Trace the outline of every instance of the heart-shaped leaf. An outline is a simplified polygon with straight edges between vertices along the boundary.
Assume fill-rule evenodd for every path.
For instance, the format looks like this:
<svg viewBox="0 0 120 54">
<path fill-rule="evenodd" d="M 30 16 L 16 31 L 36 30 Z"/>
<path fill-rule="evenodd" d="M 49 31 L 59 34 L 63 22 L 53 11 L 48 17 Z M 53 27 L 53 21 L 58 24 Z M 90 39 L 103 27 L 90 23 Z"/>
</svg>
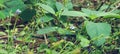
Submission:
<svg viewBox="0 0 120 54">
<path fill-rule="evenodd" d="M 87 32 L 91 39 L 96 39 L 94 41 L 94 45 L 95 43 L 98 47 L 99 46 L 105 43 L 105 37 L 108 37 L 110 34 L 111 30 L 111 26 L 109 24 L 105 23 L 99 23 L 87 22 L 86 28 Z"/>
</svg>

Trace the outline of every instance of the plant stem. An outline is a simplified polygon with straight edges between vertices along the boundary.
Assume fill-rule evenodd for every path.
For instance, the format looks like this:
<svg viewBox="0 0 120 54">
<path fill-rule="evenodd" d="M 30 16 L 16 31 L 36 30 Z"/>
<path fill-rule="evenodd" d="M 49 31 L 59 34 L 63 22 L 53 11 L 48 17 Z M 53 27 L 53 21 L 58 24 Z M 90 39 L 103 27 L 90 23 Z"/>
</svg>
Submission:
<svg viewBox="0 0 120 54">
<path fill-rule="evenodd" d="M 105 1 L 106 0 L 102 0 L 102 2 L 98 8 L 95 10 L 97 11 L 104 5 Z"/>
<path fill-rule="evenodd" d="M 66 47 L 69 43 L 68 41 L 63 48 L 62 48 L 58 54 L 61 54 Z"/>
<path fill-rule="evenodd" d="M 47 45 L 48 43 L 47 38 L 45 33 L 43 36 L 44 36 L 45 42 Z M 41 25 L 43 29 L 44 27 L 43 22 Z"/>
</svg>

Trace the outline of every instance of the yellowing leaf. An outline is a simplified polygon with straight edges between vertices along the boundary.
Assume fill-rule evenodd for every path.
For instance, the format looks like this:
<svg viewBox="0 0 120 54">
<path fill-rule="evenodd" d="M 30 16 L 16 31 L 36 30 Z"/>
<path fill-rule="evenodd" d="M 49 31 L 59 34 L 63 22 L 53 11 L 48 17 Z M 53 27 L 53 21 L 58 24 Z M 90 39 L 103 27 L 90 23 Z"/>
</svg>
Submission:
<svg viewBox="0 0 120 54">
<path fill-rule="evenodd" d="M 64 42 L 64 40 L 60 40 L 60 41 L 52 43 L 53 47 L 52 45 L 53 49 L 54 47 L 58 47 L 60 44 Z"/>
<path fill-rule="evenodd" d="M 34 52 L 32 51 L 28 51 L 27 54 L 34 54 Z"/>
<path fill-rule="evenodd" d="M 78 48 L 76 49 L 75 49 L 70 53 L 73 54 L 80 54 L 80 49 Z"/>
<path fill-rule="evenodd" d="M 6 35 L 6 33 L 5 32 L 1 32 L 0 30 L 0 36 Z"/>
</svg>

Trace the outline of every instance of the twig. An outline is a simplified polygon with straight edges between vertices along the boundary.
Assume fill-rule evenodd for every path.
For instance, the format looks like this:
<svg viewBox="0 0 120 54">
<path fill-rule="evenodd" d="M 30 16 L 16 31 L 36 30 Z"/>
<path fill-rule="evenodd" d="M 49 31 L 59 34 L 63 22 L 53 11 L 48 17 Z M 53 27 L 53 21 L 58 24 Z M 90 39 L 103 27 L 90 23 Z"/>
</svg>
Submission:
<svg viewBox="0 0 120 54">
<path fill-rule="evenodd" d="M 102 2 L 98 8 L 95 10 L 97 11 L 102 7 L 105 2 L 105 0 L 102 0 Z"/>
<path fill-rule="evenodd" d="M 47 45 L 48 43 L 47 38 L 45 33 L 43 36 L 44 36 L 45 42 Z M 41 24 L 42 28 L 44 28 L 44 26 L 45 25 Z"/>
</svg>

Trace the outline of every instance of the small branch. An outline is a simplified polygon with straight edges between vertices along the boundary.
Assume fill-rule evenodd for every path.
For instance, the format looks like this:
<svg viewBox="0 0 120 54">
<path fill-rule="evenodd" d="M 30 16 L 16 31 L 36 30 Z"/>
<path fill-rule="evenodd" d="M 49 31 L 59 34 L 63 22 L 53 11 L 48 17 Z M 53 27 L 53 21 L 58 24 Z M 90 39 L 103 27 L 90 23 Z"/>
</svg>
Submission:
<svg viewBox="0 0 120 54">
<path fill-rule="evenodd" d="M 47 45 L 48 43 L 47 38 L 45 33 L 43 36 L 44 36 L 45 42 Z M 43 22 L 41 26 L 43 27 L 41 28 L 44 28 Z"/>
<path fill-rule="evenodd" d="M 104 11 L 107 12 L 108 11 L 112 4 L 110 3 L 106 10 Z"/>
<path fill-rule="evenodd" d="M 97 11 L 104 5 L 105 1 L 106 0 L 102 0 L 102 2 L 98 8 L 95 10 Z"/>
</svg>

